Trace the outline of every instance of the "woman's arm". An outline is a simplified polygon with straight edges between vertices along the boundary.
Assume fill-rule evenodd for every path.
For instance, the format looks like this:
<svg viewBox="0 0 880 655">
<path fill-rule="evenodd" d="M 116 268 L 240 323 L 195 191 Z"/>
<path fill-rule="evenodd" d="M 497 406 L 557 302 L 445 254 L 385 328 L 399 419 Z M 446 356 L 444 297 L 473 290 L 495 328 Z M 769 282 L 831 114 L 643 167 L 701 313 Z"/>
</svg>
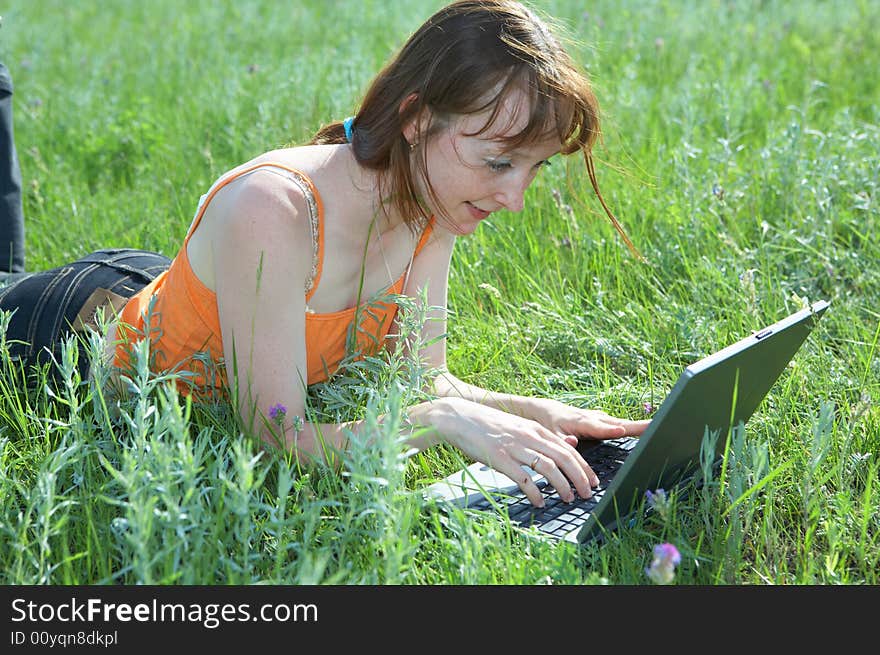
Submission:
<svg viewBox="0 0 880 655">
<path fill-rule="evenodd" d="M 526 464 L 546 477 L 567 501 L 574 498 L 568 491 L 571 483 L 583 498 L 592 495 L 591 486 L 598 485 L 598 478 L 575 448 L 580 438 L 610 438 L 642 434 L 649 421 L 630 421 L 609 416 L 605 412 L 581 409 L 550 399 L 528 397 L 491 391 L 464 382 L 448 371 L 446 364 L 446 317 L 448 278 L 455 237 L 436 229 L 434 235 L 415 261 L 405 293 L 412 297 L 426 297 L 429 308 L 428 319 L 422 329 L 420 359 L 424 365 L 439 371 L 428 391 L 437 397 L 429 413 L 418 407 L 415 411 L 431 420 L 433 439 L 454 445 L 472 458 L 493 467 L 517 482 L 533 503 L 542 504 L 541 494 L 521 465 Z"/>
<path fill-rule="evenodd" d="M 216 294 L 227 379 L 245 429 L 268 444 L 290 448 L 298 458 L 332 461 L 346 440 L 343 426 L 303 424 L 307 374 L 305 332 L 305 282 L 312 265 L 312 241 L 307 200 L 299 186 L 271 172 L 257 171 L 230 184 L 214 198 L 197 230 L 209 229 L 208 259 L 203 255 L 200 259 L 213 275 L 201 278 Z"/>
<path fill-rule="evenodd" d="M 459 397 L 507 412 L 535 421 L 559 435 L 575 446 L 580 438 L 609 439 L 639 435 L 649 426 L 650 420 L 630 420 L 613 417 L 603 411 L 578 408 L 552 399 L 525 396 L 489 391 L 462 381 L 447 371 L 443 371 L 434 379 L 434 394 L 443 397 Z"/>
<path fill-rule="evenodd" d="M 428 391 L 437 397 L 461 399 L 536 422 L 564 438 L 569 443 L 575 446 L 579 438 L 587 437 L 602 439 L 640 435 L 650 422 L 614 418 L 601 411 L 576 408 L 554 400 L 490 391 L 465 382 L 448 371 L 446 364 L 446 317 L 448 278 L 455 238 L 442 230 L 436 230 L 431 240 L 414 263 L 406 293 L 414 297 L 425 293 L 429 307 L 433 308 L 424 327 L 421 341 L 425 345 L 419 355 L 422 361 L 439 372 Z"/>
<path fill-rule="evenodd" d="M 216 293 L 228 381 L 245 428 L 268 446 L 286 448 L 305 464 L 317 460 L 337 467 L 350 436 L 367 430 L 364 420 L 336 424 L 307 422 L 305 395 L 307 374 L 305 332 L 305 281 L 312 265 L 312 244 L 307 201 L 299 187 L 270 172 L 255 172 L 232 184 L 215 197 L 198 229 L 208 226 L 209 259 L 202 258 L 213 274 L 202 278 Z M 420 450 L 432 446 L 441 435 L 435 430 L 415 429 L 431 426 L 437 407 L 426 405 L 410 408 L 406 438 L 411 446 Z"/>
</svg>

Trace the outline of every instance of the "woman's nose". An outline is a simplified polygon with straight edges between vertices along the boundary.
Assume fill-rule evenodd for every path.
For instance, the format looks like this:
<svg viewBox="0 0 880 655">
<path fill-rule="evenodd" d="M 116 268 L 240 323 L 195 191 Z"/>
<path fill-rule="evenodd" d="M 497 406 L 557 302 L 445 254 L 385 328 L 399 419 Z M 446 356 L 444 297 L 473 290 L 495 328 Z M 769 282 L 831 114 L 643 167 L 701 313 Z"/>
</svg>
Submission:
<svg viewBox="0 0 880 655">
<path fill-rule="evenodd" d="M 511 175 L 503 182 L 501 187 L 496 194 L 496 201 L 503 205 L 508 210 L 514 212 L 519 212 L 523 210 L 524 206 L 524 197 L 525 191 L 531 181 L 532 175 L 525 178 L 519 176 Z"/>
</svg>

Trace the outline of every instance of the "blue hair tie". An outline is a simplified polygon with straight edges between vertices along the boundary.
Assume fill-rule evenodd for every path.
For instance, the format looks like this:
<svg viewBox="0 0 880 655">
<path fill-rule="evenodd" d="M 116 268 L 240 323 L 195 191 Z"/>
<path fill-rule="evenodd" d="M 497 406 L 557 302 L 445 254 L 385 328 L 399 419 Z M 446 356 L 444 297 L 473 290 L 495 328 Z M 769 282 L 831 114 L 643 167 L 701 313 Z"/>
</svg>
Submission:
<svg viewBox="0 0 880 655">
<path fill-rule="evenodd" d="M 345 133 L 346 139 L 350 144 L 352 141 L 352 129 L 353 123 L 355 116 L 350 116 L 343 121 L 343 125 Z"/>
</svg>

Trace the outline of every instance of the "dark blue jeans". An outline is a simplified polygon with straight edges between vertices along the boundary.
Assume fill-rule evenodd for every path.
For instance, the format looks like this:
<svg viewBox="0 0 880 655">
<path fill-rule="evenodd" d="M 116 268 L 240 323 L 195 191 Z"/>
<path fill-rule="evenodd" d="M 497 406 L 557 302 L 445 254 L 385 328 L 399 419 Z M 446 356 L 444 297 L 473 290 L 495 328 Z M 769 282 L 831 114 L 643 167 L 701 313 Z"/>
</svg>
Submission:
<svg viewBox="0 0 880 655">
<path fill-rule="evenodd" d="M 132 249 L 107 249 L 92 253 L 70 264 L 46 271 L 26 275 L 9 285 L 0 289 L 0 309 L 14 312 L 7 329 L 6 337 L 11 357 L 25 364 L 26 371 L 33 365 L 42 365 L 60 355 L 62 342 L 73 332 L 82 330 L 96 310 L 111 301 L 116 311 L 127 300 L 170 266 L 171 260 L 157 253 Z M 84 380 L 88 372 L 88 360 L 86 347 L 82 339 L 78 339 L 79 349 L 79 368 Z M 50 366 L 50 375 L 54 378 L 57 373 L 54 366 Z"/>
<path fill-rule="evenodd" d="M 24 223 L 21 192 L 21 178 L 20 167 L 14 140 L 12 105 L 13 86 L 11 77 L 5 65 L 0 62 L 0 272 L 24 272 Z"/>
</svg>

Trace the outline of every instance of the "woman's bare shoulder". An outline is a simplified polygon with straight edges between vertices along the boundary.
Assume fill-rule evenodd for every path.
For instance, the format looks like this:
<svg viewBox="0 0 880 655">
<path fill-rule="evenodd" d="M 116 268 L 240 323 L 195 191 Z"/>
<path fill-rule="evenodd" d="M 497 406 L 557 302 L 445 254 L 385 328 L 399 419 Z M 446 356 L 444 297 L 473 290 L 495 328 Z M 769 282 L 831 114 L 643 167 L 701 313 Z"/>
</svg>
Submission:
<svg viewBox="0 0 880 655">
<path fill-rule="evenodd" d="M 340 152 L 342 145 L 304 145 L 277 149 L 265 152 L 244 165 L 244 167 L 265 164 L 276 163 L 297 171 L 309 178 L 317 178 L 321 179 L 335 175 Z"/>
<path fill-rule="evenodd" d="M 242 264 L 250 258 L 244 256 L 250 251 L 269 252 L 283 252 L 292 259 L 311 261 L 313 200 L 307 187 L 267 167 L 261 167 L 232 180 L 215 194 L 187 245 L 187 251 L 193 273 L 211 290 L 215 290 L 218 264 L 227 267 Z M 238 251 L 243 257 L 229 258 Z"/>
</svg>

